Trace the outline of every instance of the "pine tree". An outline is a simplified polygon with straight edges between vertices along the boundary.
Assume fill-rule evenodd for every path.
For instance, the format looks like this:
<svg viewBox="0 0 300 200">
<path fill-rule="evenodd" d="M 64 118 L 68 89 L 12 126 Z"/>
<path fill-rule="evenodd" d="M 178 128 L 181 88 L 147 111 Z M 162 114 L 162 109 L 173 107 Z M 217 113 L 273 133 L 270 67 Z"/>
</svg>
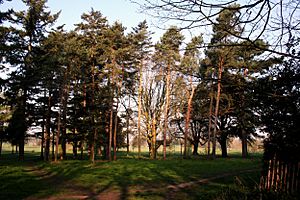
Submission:
<svg viewBox="0 0 300 200">
<path fill-rule="evenodd" d="M 242 153 L 243 157 L 247 157 L 247 142 L 250 141 L 251 135 L 255 135 L 255 117 L 254 113 L 251 109 L 251 90 L 249 86 L 251 81 L 251 74 L 254 70 L 258 71 L 269 66 L 273 59 L 270 59 L 263 61 L 257 58 L 265 51 L 260 50 L 268 48 L 266 43 L 260 40 L 255 41 L 255 44 L 245 42 L 233 41 L 232 38 L 228 32 L 235 32 L 236 35 L 242 35 L 243 31 L 239 26 L 239 19 L 237 15 L 238 11 L 238 5 L 234 4 L 227 9 L 222 10 L 217 19 L 217 23 L 213 27 L 214 33 L 211 40 L 211 47 L 208 48 L 206 52 L 207 57 L 203 66 L 211 66 L 207 69 L 218 73 L 211 76 L 217 79 L 217 91 L 215 97 L 213 136 L 213 145 L 212 156 L 215 157 L 216 145 L 217 139 L 221 145 L 222 152 L 222 156 L 227 157 L 227 141 L 229 136 L 233 133 L 241 138 L 242 144 Z M 254 48 L 259 46 L 262 48 Z M 213 102 L 213 97 L 210 101 Z M 231 131 L 228 130 L 230 126 Z"/>
<path fill-rule="evenodd" d="M 160 69 L 165 71 L 166 96 L 165 101 L 164 120 L 163 141 L 164 139 L 163 146 L 163 158 L 166 159 L 167 134 L 169 121 L 168 121 L 170 101 L 170 94 L 171 78 L 171 74 L 174 69 L 176 69 L 176 65 L 178 65 L 178 61 L 180 60 L 179 48 L 184 38 L 182 34 L 180 32 L 176 27 L 171 27 L 164 33 L 160 41 L 155 46 L 155 50 L 156 50 L 154 58 L 155 60 L 155 67 L 159 67 Z"/>
<path fill-rule="evenodd" d="M 217 73 L 216 75 L 217 83 L 217 88 L 215 104 L 214 109 L 214 115 L 212 143 L 212 156 L 215 157 L 216 153 L 216 141 L 218 126 L 219 116 L 219 112 L 221 93 L 221 83 L 223 71 L 229 66 L 231 66 L 231 62 L 234 57 L 233 53 L 234 53 L 233 49 L 235 45 L 233 41 L 231 41 L 232 37 L 228 32 L 233 32 L 237 35 L 241 34 L 241 29 L 238 25 L 238 19 L 237 15 L 238 9 L 234 9 L 238 6 L 234 4 L 230 6 L 229 5 L 230 9 L 223 9 L 220 13 L 217 19 L 217 23 L 214 24 L 213 29 L 213 33 L 210 45 L 212 45 L 207 49 L 206 54 L 207 56 L 206 65 L 210 66 L 208 69 L 214 68 Z"/>
<path fill-rule="evenodd" d="M 93 163 L 95 160 L 95 151 L 97 134 L 96 113 L 98 112 L 95 106 L 96 104 L 95 100 L 96 92 L 97 85 L 96 80 L 100 80 L 98 78 L 99 71 L 102 67 L 104 62 L 105 47 L 104 41 L 108 28 L 107 20 L 99 11 L 95 11 L 92 9 L 90 13 L 81 15 L 83 22 L 75 26 L 77 26 L 75 30 L 80 34 L 80 39 L 81 43 L 85 49 L 85 69 L 84 69 L 86 76 L 83 80 L 85 84 L 85 92 L 87 96 L 86 103 L 87 109 L 90 113 L 86 116 L 90 116 L 90 124 L 91 130 L 89 130 L 89 141 L 90 159 Z"/>
<path fill-rule="evenodd" d="M 186 118 L 184 136 L 184 157 L 188 156 L 187 155 L 187 142 L 189 134 L 190 117 L 192 109 L 192 102 L 195 90 L 195 88 L 193 84 L 193 75 L 195 75 L 195 73 L 199 66 L 199 57 L 200 51 L 199 53 L 199 48 L 203 41 L 203 40 L 202 36 L 198 36 L 192 38 L 191 42 L 187 44 L 186 48 L 181 64 L 183 74 L 187 74 L 190 83 L 189 84 L 192 92 L 188 92 L 188 98 L 187 105 Z M 198 147 L 198 141 L 194 142 L 194 147 Z"/>
<path fill-rule="evenodd" d="M 141 127 L 142 105 L 142 85 L 144 65 L 148 62 L 149 58 L 149 54 L 150 50 L 149 49 L 151 46 L 151 40 L 150 35 L 151 33 L 146 29 L 148 29 L 147 22 L 143 21 L 135 28 L 134 28 L 132 33 L 128 36 L 130 41 L 132 45 L 132 49 L 133 63 L 139 71 L 138 98 L 138 122 L 137 126 L 138 132 L 138 155 L 140 158 L 141 150 Z"/>
<path fill-rule="evenodd" d="M 13 99 L 17 99 L 17 107 L 15 116 L 18 116 L 22 127 L 18 133 L 18 139 L 20 151 L 19 152 L 19 159 L 24 160 L 24 142 L 26 135 L 27 128 L 32 120 L 28 118 L 31 106 L 30 107 L 29 101 L 33 88 L 38 81 L 38 77 L 35 70 L 38 65 L 37 58 L 39 58 L 39 44 L 45 37 L 46 29 L 53 24 L 58 17 L 59 13 L 52 15 L 48 12 L 46 12 L 46 0 L 32 1 L 23 1 L 29 9 L 26 11 L 14 12 L 8 21 L 14 25 L 10 27 L 10 32 L 7 41 L 10 43 L 9 48 L 10 52 L 7 56 L 7 62 L 13 66 L 17 66 L 17 69 L 9 77 L 9 83 L 11 90 L 10 95 L 13 95 Z"/>
</svg>

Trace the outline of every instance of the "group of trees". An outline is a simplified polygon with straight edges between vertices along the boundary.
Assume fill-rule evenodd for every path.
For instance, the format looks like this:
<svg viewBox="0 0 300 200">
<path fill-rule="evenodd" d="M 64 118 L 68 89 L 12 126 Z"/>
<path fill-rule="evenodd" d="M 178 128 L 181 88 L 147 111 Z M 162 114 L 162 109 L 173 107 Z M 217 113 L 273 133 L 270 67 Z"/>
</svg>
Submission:
<svg viewBox="0 0 300 200">
<path fill-rule="evenodd" d="M 184 37 L 179 28 L 174 26 L 169 27 L 156 44 L 152 44 L 146 21 L 142 22 L 129 33 L 125 32 L 126 27 L 117 21 L 112 24 L 98 11 L 92 10 L 88 13 L 82 14 L 82 22 L 76 24 L 74 30 L 64 31 L 63 26 L 52 28 L 60 13 L 52 14 L 47 11 L 46 0 L 37 0 L 33 1 L 23 0 L 28 9 L 24 11 L 8 11 L 0 14 L 0 43 L 1 65 L 5 68 L 11 68 L 11 72 L 1 82 L 2 93 L 1 100 L 1 141 L 7 141 L 19 147 L 19 158 L 24 159 L 24 146 L 30 127 L 40 127 L 37 136 L 42 139 L 41 158 L 47 160 L 51 159 L 66 158 L 66 143 L 72 144 L 74 158 L 78 157 L 78 149 L 83 154 L 83 149 L 88 149 L 90 159 L 94 162 L 96 153 L 109 160 L 116 159 L 117 148 L 126 147 L 129 152 L 129 136 L 137 143 L 139 155 L 141 151 L 141 144 L 146 142 L 149 148 L 149 154 L 152 159 L 156 158 L 157 150 L 162 144 L 164 160 L 166 156 L 166 148 L 172 141 L 179 140 L 184 146 L 183 156 L 187 156 L 187 143 L 194 145 L 193 154 L 198 154 L 198 146 L 206 143 L 208 156 L 216 157 L 217 142 L 221 145 L 222 156 L 227 157 L 227 146 L 231 137 L 239 137 L 242 142 L 242 156 L 247 157 L 247 145 L 255 140 L 259 129 L 271 134 L 265 145 L 272 145 L 274 140 L 286 141 L 298 138 L 296 125 L 299 120 L 299 73 L 297 43 L 299 38 L 290 36 L 288 52 L 283 55 L 296 55 L 287 59 L 277 56 L 272 57 L 265 53 L 271 51 L 267 42 L 259 38 L 253 41 L 243 39 L 247 33 L 240 18 L 241 12 L 244 8 L 237 4 L 224 5 L 215 16 L 210 43 L 206 46 L 201 35 L 194 37 L 184 46 Z M 285 136 L 281 133 L 293 132 L 295 136 Z M 293 149 L 300 148 L 294 144 Z"/>
<path fill-rule="evenodd" d="M 275 155 L 279 156 L 283 160 L 296 161 L 300 160 L 296 152 L 299 151 L 299 136 L 295 134 L 298 130 L 297 123 L 299 120 L 299 72 L 299 11 L 299 2 L 287 0 L 273 0 L 227 1 L 210 1 L 206 0 L 184 1 L 169 0 L 149 1 L 150 0 L 137 1 L 131 0 L 141 6 L 142 10 L 159 19 L 158 23 L 161 22 L 169 22 L 179 24 L 181 29 L 185 29 L 191 32 L 197 31 L 204 28 L 209 31 L 210 26 L 215 33 L 214 28 L 220 24 L 218 19 L 224 10 L 236 12 L 232 22 L 235 28 L 226 27 L 222 30 L 231 38 L 241 42 L 238 46 L 245 51 L 251 52 L 242 60 L 246 61 L 244 68 L 249 72 L 249 63 L 252 70 L 256 67 L 255 73 L 247 77 L 246 81 L 241 79 L 238 83 L 240 87 L 236 87 L 239 91 L 244 90 L 245 94 L 236 98 L 242 102 L 233 110 L 241 112 L 233 122 L 238 124 L 232 128 L 226 128 L 232 135 L 232 130 L 243 129 L 249 131 L 254 128 L 258 128 L 267 134 L 267 138 L 264 142 L 265 152 L 265 156 L 269 159 Z M 271 55 L 281 59 L 266 59 L 262 62 L 257 62 L 256 59 L 264 50 L 266 58 Z M 206 43 L 205 46 L 209 47 L 217 47 L 221 44 L 224 48 L 232 45 L 216 43 Z M 220 113 L 219 121 L 222 122 L 222 117 Z M 262 39 L 266 40 L 267 45 L 263 43 Z M 224 121 L 232 120 L 234 118 L 228 118 Z M 237 31 L 237 26 L 242 31 Z M 231 89 L 233 89 L 234 84 L 231 84 Z M 225 87 L 221 88 L 225 93 Z M 249 113 L 252 106 L 252 114 Z M 250 96 L 251 92 L 256 94 Z M 223 130 L 219 136 L 224 134 Z M 250 92 L 246 96 L 246 91 Z M 246 147 L 244 142 L 243 149 Z M 221 124 L 219 130 L 223 127 Z M 252 82 L 249 81 L 251 76 Z M 254 81 L 253 77 L 257 77 Z"/>
</svg>

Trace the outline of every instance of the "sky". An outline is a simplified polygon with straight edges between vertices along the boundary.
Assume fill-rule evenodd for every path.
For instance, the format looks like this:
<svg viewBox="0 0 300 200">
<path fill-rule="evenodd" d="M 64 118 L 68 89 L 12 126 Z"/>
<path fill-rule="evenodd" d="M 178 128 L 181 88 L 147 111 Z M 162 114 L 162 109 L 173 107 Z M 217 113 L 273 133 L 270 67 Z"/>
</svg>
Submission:
<svg viewBox="0 0 300 200">
<path fill-rule="evenodd" d="M 153 36 L 153 40 L 157 42 L 163 33 L 163 31 L 156 28 L 153 24 L 154 19 L 147 15 L 143 13 L 139 12 L 139 6 L 130 2 L 129 0 L 48 0 L 47 6 L 52 13 L 61 12 L 60 16 L 57 22 L 57 26 L 65 24 L 65 29 L 70 30 L 74 28 L 74 24 L 81 22 L 81 18 L 80 18 L 83 13 L 87 13 L 93 9 L 101 12 L 108 20 L 110 24 L 116 21 L 120 22 L 126 27 L 128 32 L 132 30 L 132 28 L 137 26 L 141 22 L 146 19 L 149 26 L 149 30 L 156 33 Z M 6 2 L 1 6 L 1 10 L 7 10 L 8 8 L 12 8 L 15 10 L 25 10 L 26 8 L 21 0 L 12 0 L 12 2 Z"/>
</svg>

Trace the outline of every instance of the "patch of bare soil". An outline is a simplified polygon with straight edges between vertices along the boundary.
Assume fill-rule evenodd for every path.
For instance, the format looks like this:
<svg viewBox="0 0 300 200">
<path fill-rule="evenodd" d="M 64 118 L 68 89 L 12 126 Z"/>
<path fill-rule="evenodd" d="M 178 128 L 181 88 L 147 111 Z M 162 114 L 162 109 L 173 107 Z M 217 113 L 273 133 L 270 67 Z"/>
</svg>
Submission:
<svg viewBox="0 0 300 200">
<path fill-rule="evenodd" d="M 26 198 L 26 200 L 36 200 L 40 199 L 45 200 L 85 200 L 89 199 L 98 200 L 115 200 L 128 199 L 123 195 L 121 190 L 114 188 L 108 188 L 100 193 L 96 193 L 86 188 L 79 186 L 68 180 L 64 180 L 56 174 L 50 173 L 42 169 L 34 167 L 29 167 L 24 170 L 33 174 L 38 178 L 43 180 L 47 184 L 52 187 L 53 185 L 63 192 L 60 194 L 56 194 L 48 196 L 43 198 L 39 197 L 34 197 L 34 196 Z M 176 192 L 180 191 L 193 186 L 196 185 L 206 184 L 214 180 L 222 178 L 229 176 L 232 176 L 250 172 L 258 171 L 260 169 L 248 169 L 250 170 L 236 171 L 238 172 L 225 173 L 211 177 L 200 179 L 199 180 L 172 185 L 167 186 L 167 190 L 166 199 L 172 199 L 176 196 Z M 142 190 L 133 190 L 129 192 L 132 194 L 135 193 L 142 192 Z M 161 190 L 161 188 L 148 188 L 147 190 L 151 189 L 152 190 Z"/>
<path fill-rule="evenodd" d="M 245 170 L 233 172 L 225 173 L 211 177 L 201 179 L 194 181 L 182 183 L 175 185 L 170 185 L 167 187 L 168 189 L 167 199 L 173 199 L 173 197 L 177 194 L 175 193 L 179 191 L 193 186 L 196 185 L 206 184 L 209 183 L 214 180 L 227 177 L 229 176 L 233 176 L 241 174 L 251 172 L 258 171 L 261 169 L 247 169 L 249 170 Z"/>
</svg>

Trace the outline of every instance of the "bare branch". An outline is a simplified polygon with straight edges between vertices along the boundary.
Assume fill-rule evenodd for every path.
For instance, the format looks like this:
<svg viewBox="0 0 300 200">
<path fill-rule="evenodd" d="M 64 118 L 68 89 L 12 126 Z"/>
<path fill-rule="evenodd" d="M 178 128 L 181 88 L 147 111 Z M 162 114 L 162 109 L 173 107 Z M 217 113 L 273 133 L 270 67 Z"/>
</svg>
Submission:
<svg viewBox="0 0 300 200">
<path fill-rule="evenodd" d="M 300 2 L 296 0 L 250 0 L 246 1 L 236 0 L 217 0 L 213 1 L 205 0 L 146 0 L 140 1 L 130 0 L 139 5 L 143 11 L 158 19 L 162 22 L 179 23 L 181 30 L 190 30 L 205 27 L 216 24 L 216 18 L 222 10 L 227 9 L 231 10 L 235 8 L 239 12 L 237 25 L 241 26 L 244 33 L 244 35 L 237 35 L 229 30 L 225 30 L 234 37 L 235 37 L 239 40 L 243 40 L 253 43 L 259 39 L 266 39 L 272 48 L 273 49 L 263 49 L 269 52 L 283 56 L 298 58 L 299 59 L 299 55 L 290 54 L 289 52 L 285 53 L 289 39 L 291 35 L 298 37 L 300 29 L 300 11 Z M 237 7 L 232 7 L 233 3 Z"/>
</svg>

